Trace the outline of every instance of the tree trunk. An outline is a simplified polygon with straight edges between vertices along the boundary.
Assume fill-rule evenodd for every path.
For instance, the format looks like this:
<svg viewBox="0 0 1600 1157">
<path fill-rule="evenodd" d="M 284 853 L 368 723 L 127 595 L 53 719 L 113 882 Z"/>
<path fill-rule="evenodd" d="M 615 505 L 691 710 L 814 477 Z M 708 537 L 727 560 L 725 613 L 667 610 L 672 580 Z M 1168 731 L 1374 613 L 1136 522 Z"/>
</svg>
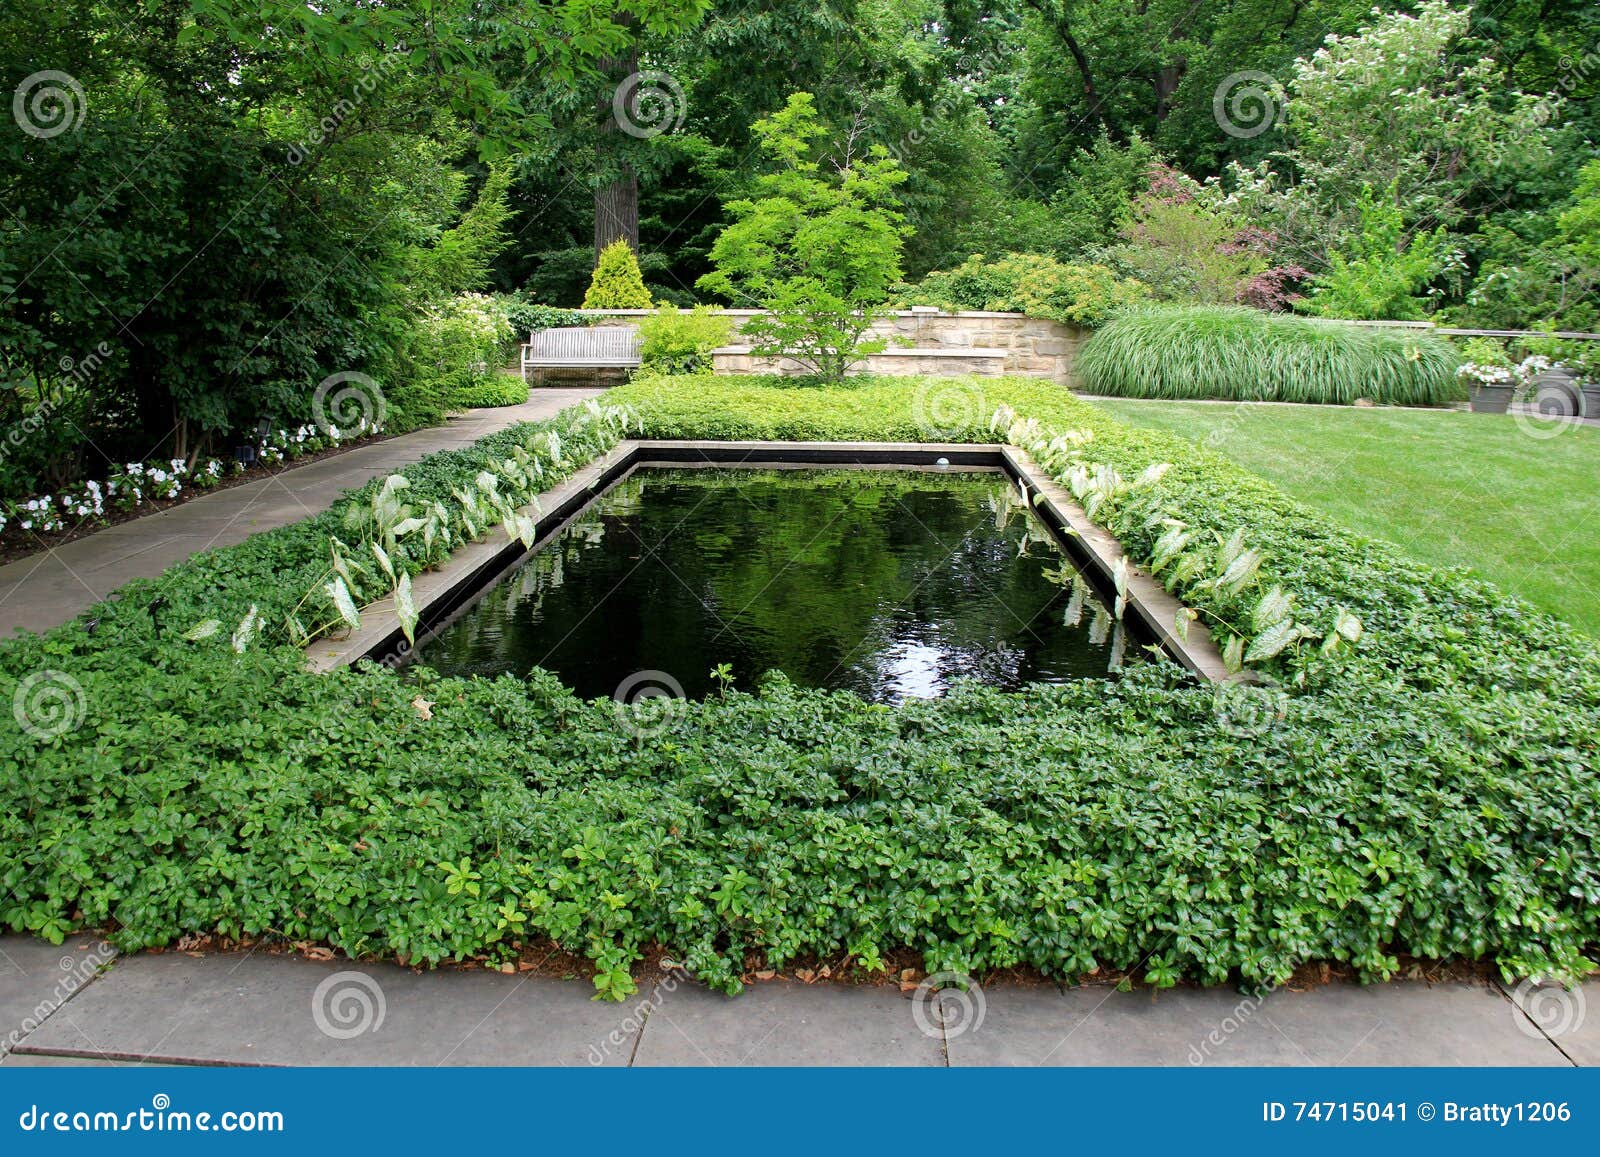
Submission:
<svg viewBox="0 0 1600 1157">
<path fill-rule="evenodd" d="M 601 251 L 617 239 L 624 239 L 636 253 L 639 246 L 638 219 L 638 181 L 633 169 L 624 162 L 618 178 L 598 188 L 594 197 L 595 213 L 594 244 L 597 263 Z"/>
<path fill-rule="evenodd" d="M 619 86 L 638 70 L 638 49 L 635 41 L 624 55 L 603 60 L 599 66 L 606 80 L 597 99 L 600 124 L 597 163 L 597 182 L 594 198 L 595 215 L 594 242 L 596 263 L 602 250 L 620 237 L 637 253 L 639 246 L 638 219 L 638 182 L 636 172 L 624 157 L 623 127 L 618 123 L 614 101 Z M 637 89 L 630 89 L 625 114 L 631 121 L 634 117 Z M 613 16 L 618 23 L 632 22 L 623 16 Z"/>
<path fill-rule="evenodd" d="M 1166 119 L 1172 109 L 1172 99 L 1178 88 L 1186 69 L 1186 61 L 1181 58 L 1172 64 L 1163 67 L 1156 73 L 1154 83 L 1156 101 L 1155 114 L 1158 122 Z"/>
</svg>

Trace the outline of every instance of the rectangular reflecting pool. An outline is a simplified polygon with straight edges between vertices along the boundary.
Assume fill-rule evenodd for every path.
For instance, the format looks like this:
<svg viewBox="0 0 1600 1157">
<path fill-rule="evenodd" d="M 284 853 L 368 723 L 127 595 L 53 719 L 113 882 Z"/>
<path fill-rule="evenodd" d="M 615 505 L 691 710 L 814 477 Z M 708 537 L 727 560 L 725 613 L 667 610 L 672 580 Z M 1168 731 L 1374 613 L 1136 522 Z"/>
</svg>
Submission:
<svg viewBox="0 0 1600 1157">
<path fill-rule="evenodd" d="M 736 685 L 749 690 L 766 670 L 779 670 L 800 685 L 849 690 L 878 703 L 939 696 L 959 677 L 975 678 L 1002 688 L 1105 676 L 1146 656 L 1030 509 L 1015 485 L 999 471 L 831 468 L 749 469 L 641 467 L 419 645 L 413 661 L 448 675 L 487 675 L 547 668 L 584 697 L 609 696 L 638 671 L 666 672 L 693 698 L 713 690 L 712 667 L 728 663 Z"/>
</svg>

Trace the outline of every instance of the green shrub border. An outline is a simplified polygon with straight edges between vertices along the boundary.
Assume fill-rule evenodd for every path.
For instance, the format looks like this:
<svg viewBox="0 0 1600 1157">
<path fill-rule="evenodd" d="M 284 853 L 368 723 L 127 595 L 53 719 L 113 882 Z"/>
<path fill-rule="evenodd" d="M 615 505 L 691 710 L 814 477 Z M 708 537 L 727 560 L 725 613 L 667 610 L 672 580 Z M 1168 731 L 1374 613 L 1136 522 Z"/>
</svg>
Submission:
<svg viewBox="0 0 1600 1157">
<path fill-rule="evenodd" d="M 1495 960 L 1507 976 L 1589 972 L 1600 915 L 1600 656 L 1586 638 L 1470 576 L 1417 566 L 1391 547 L 1346 533 L 1221 458 L 1165 436 L 1131 429 L 1043 382 L 983 379 L 948 386 L 970 392 L 972 421 L 941 440 L 1016 440 L 1087 497 L 1133 556 L 1152 567 L 1178 531 L 1192 540 L 1159 575 L 1197 614 L 1260 642 L 1259 607 L 1277 590 L 1297 637 L 1253 664 L 1270 683 L 1243 699 L 1197 684 L 1171 664 L 1141 664 L 1118 680 L 1005 692 L 965 685 L 946 699 L 888 710 L 782 681 L 692 704 L 659 733 L 637 735 L 608 701 L 581 703 L 549 676 L 469 681 L 370 669 L 310 675 L 298 646 L 234 626 L 288 614 L 327 572 L 329 543 L 378 491 L 370 486 L 328 513 L 192 559 L 41 636 L 20 635 L 0 649 L 0 693 L 25 704 L 47 684 L 68 692 L 40 724 L 0 731 L 0 922 L 58 939 L 75 926 L 105 927 L 123 947 L 165 944 L 190 931 L 308 941 L 422 965 L 454 957 L 511 958 L 525 944 L 552 942 L 594 960 L 599 995 L 626 996 L 631 965 L 656 943 L 713 986 L 735 990 L 750 960 L 846 959 L 869 969 L 898 947 L 919 952 L 928 968 L 970 972 L 1024 965 L 1066 978 L 1102 968 L 1131 971 L 1153 984 L 1279 981 L 1305 960 L 1349 962 L 1367 979 L 1392 975 L 1401 955 Z M 919 382 L 893 379 L 822 390 L 746 380 L 642 378 L 607 398 L 639 409 L 646 437 L 914 440 Z M 571 411 L 426 460 L 405 471 L 415 497 L 446 492 L 519 447 L 531 453 L 563 431 L 592 458 L 608 439 Z M 1242 586 L 1181 561 L 1225 548 L 1255 555 Z M 986 413 L 1003 403 L 1020 415 L 992 430 Z M 1344 614 L 1363 626 L 1353 646 L 1338 630 Z M 212 618 L 226 628 L 194 639 L 194 625 Z"/>
</svg>

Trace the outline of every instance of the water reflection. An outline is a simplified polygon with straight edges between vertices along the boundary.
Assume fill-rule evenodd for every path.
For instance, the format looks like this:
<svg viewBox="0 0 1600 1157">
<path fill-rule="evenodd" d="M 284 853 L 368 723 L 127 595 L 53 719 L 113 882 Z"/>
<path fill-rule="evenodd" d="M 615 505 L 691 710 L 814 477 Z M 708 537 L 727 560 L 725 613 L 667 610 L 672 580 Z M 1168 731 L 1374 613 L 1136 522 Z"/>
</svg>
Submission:
<svg viewBox="0 0 1600 1157">
<path fill-rule="evenodd" d="M 738 685 L 748 687 L 766 670 L 779 669 L 802 685 L 851 689 L 872 701 L 941 696 L 957 677 L 974 677 L 1004 688 L 1106 675 L 1143 652 L 1128 648 L 1124 631 L 1008 481 L 1001 474 L 836 469 L 751 471 L 639 470 L 419 651 L 417 661 L 450 674 L 487 674 L 548 668 L 584 696 L 608 695 L 632 672 L 648 669 L 670 672 L 697 698 L 710 690 L 712 666 L 729 662 Z"/>
</svg>

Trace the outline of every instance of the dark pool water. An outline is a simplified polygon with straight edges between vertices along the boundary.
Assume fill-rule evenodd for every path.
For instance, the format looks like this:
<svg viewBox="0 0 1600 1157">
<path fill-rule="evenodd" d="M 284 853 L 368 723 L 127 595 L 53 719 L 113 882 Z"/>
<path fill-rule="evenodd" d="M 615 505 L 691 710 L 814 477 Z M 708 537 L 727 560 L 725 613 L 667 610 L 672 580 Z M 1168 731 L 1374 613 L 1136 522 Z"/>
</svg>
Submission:
<svg viewBox="0 0 1600 1157">
<path fill-rule="evenodd" d="M 729 663 L 737 687 L 752 688 L 762 673 L 776 668 L 804 686 L 851 689 L 870 701 L 940 696 L 957 677 L 975 677 L 1005 689 L 1105 675 L 1142 656 L 1002 474 L 841 469 L 725 470 L 661 468 L 637 471 L 418 650 L 416 661 L 446 674 L 485 675 L 548 668 L 584 697 L 609 696 L 638 671 L 666 672 L 693 698 L 713 689 L 712 667 Z"/>
</svg>

